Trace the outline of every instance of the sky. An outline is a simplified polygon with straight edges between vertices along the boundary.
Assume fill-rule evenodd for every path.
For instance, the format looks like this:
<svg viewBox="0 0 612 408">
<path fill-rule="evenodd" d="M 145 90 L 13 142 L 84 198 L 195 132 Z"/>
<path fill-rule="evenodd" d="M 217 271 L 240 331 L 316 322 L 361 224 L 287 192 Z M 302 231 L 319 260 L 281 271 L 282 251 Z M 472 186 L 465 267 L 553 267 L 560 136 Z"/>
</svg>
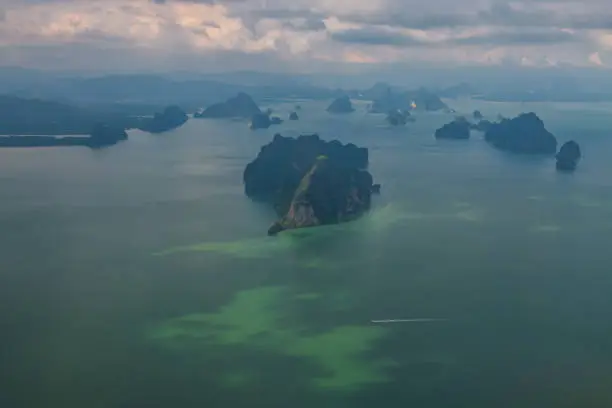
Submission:
<svg viewBox="0 0 612 408">
<path fill-rule="evenodd" d="M 612 0 L 530 0 L 514 1 L 492 0 L 0 0 L 0 64 L 52 69 L 131 70 L 255 70 L 302 72 L 354 69 L 361 66 L 383 66 L 390 64 L 425 67 L 488 66 L 515 66 L 546 67 L 551 66 L 612 67 Z"/>
</svg>

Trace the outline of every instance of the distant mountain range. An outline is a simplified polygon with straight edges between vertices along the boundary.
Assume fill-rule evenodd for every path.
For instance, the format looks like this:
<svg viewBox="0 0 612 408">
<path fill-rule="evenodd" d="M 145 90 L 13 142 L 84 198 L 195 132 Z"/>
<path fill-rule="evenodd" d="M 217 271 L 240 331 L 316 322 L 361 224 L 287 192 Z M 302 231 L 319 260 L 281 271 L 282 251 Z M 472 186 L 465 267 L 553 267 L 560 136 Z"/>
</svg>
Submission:
<svg viewBox="0 0 612 408">
<path fill-rule="evenodd" d="M 128 110 L 133 114 L 149 115 L 169 105 L 177 105 L 191 113 L 217 102 L 230 98 L 240 92 L 245 92 L 258 101 L 283 98 L 332 99 L 342 95 L 354 97 L 367 97 L 367 93 L 376 87 L 369 87 L 373 82 L 344 81 L 343 86 L 337 76 L 320 74 L 303 75 L 283 74 L 247 71 L 210 74 L 183 73 L 163 74 L 118 74 L 95 76 L 72 72 L 53 72 L 11 67 L 0 67 L 0 94 L 9 94 L 26 98 L 37 98 L 120 112 Z M 509 71 L 502 69 L 496 71 L 479 69 L 457 69 L 470 81 L 458 81 L 449 84 L 450 79 L 444 78 L 442 70 L 432 70 L 429 77 L 425 71 L 406 70 L 403 74 L 390 75 L 387 81 L 397 85 L 394 89 L 405 91 L 423 86 L 443 98 L 474 97 L 481 99 L 499 101 L 595 101 L 612 100 L 612 79 L 606 80 L 606 72 L 593 71 L 535 70 Z M 355 86 L 356 82 L 364 85 Z"/>
<path fill-rule="evenodd" d="M 0 134 L 35 134 L 58 135 L 88 134 L 96 123 L 104 123 L 121 128 L 137 128 L 143 116 L 151 117 L 169 106 L 176 106 L 188 113 L 194 113 L 243 92 L 249 95 L 259 104 L 268 100 L 291 99 L 317 99 L 330 101 L 341 96 L 378 102 L 376 107 L 386 112 L 391 108 L 405 108 L 385 94 L 391 89 L 400 101 L 407 101 L 427 110 L 446 109 L 440 98 L 473 98 L 495 101 L 521 101 L 525 102 L 546 101 L 612 101 L 612 86 L 608 88 L 605 79 L 584 80 L 552 70 L 549 78 L 545 77 L 546 72 L 530 72 L 530 76 L 522 76 L 523 80 L 511 77 L 483 75 L 482 81 L 472 83 L 460 82 L 451 86 L 432 86 L 428 88 L 393 86 L 380 82 L 371 87 L 347 88 L 342 89 L 322 85 L 321 76 L 262 73 L 246 71 L 203 75 L 184 73 L 169 75 L 137 74 L 119 74 L 94 76 L 71 72 L 51 72 L 10 67 L 0 67 Z"/>
</svg>

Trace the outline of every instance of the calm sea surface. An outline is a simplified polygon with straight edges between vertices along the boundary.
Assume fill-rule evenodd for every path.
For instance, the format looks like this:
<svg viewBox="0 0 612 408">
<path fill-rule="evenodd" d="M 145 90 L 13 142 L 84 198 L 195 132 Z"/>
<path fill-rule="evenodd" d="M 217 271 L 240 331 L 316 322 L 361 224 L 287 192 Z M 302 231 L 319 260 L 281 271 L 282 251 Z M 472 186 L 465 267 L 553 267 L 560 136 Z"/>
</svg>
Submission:
<svg viewBox="0 0 612 408">
<path fill-rule="evenodd" d="M 513 156 L 492 149 L 475 133 L 470 141 L 435 141 L 431 134 L 453 115 L 417 113 L 417 122 L 404 128 L 387 128 L 382 116 L 364 114 L 364 106 L 350 116 L 328 116 L 323 103 L 303 101 L 300 121 L 252 133 L 243 122 L 192 120 L 174 132 L 154 136 L 133 131 L 128 142 L 98 152 L 78 148 L 0 149 L 0 407 L 118 408 L 367 407 L 478 408 L 611 407 L 612 398 L 612 104 L 498 104 L 468 101 L 450 103 L 461 113 L 478 108 L 488 117 L 536 111 L 561 143 L 573 138 L 581 144 L 584 156 L 575 175 L 556 174 L 553 159 Z M 291 137 L 307 131 L 370 148 L 371 173 L 383 187 L 371 213 L 357 222 L 266 237 L 266 230 L 275 217 L 267 207 L 252 203 L 242 194 L 242 169 L 277 132 Z M 381 319 L 434 319 L 438 320 L 385 324 L 371 323 Z M 285 118 L 294 103 L 272 105 Z"/>
</svg>

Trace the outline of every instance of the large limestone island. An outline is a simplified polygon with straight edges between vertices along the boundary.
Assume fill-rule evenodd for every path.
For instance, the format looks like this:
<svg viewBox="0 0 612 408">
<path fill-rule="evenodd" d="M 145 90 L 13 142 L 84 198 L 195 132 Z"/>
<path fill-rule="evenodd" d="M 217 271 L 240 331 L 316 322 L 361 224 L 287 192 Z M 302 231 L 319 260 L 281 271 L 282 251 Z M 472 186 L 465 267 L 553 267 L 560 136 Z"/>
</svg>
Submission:
<svg viewBox="0 0 612 408">
<path fill-rule="evenodd" d="M 499 122 L 490 124 L 485 133 L 485 140 L 498 149 L 514 153 L 535 154 L 551 155 L 556 153 L 557 147 L 557 141 L 554 135 L 546 129 L 542 120 L 535 113 L 531 112 L 529 113 L 524 113 L 512 119 L 503 119 Z"/>
<path fill-rule="evenodd" d="M 464 117 L 458 117 L 453 121 L 444 125 L 440 128 L 436 130 L 434 135 L 436 139 L 469 139 L 471 126 L 470 122 Z"/>
<path fill-rule="evenodd" d="M 581 150 L 577 142 L 572 140 L 567 142 L 563 144 L 556 156 L 556 170 L 566 172 L 571 172 L 575 170 L 578 162 L 581 157 Z"/>
<path fill-rule="evenodd" d="M 327 109 L 327 112 L 335 114 L 339 114 L 350 113 L 354 112 L 355 110 L 352 105 L 351 99 L 347 96 L 343 96 L 336 99 L 331 103 Z"/>
<path fill-rule="evenodd" d="M 169 106 L 160 113 L 158 112 L 154 114 L 153 118 L 145 119 L 141 125 L 139 126 L 140 130 L 151 133 L 163 133 L 178 128 L 187 122 L 188 118 L 187 114 L 182 109 L 177 106 Z"/>
<path fill-rule="evenodd" d="M 273 205 L 280 219 L 269 228 L 268 235 L 274 235 L 284 230 L 344 222 L 352 220 L 358 217 L 370 208 L 373 185 L 373 178 L 367 170 L 368 162 L 368 150 L 349 143 L 345 145 L 336 140 L 328 142 L 321 140 L 318 135 L 301 135 L 297 139 L 284 137 L 277 133 L 271 143 L 262 147 L 256 159 L 247 165 L 243 177 L 246 195 L 254 200 L 266 202 Z"/>
<path fill-rule="evenodd" d="M 195 114 L 193 118 L 199 118 L 226 119 L 233 118 L 252 119 L 255 115 L 259 115 L 263 112 L 248 94 L 242 92 L 224 102 L 214 104 L 202 111 Z"/>
</svg>

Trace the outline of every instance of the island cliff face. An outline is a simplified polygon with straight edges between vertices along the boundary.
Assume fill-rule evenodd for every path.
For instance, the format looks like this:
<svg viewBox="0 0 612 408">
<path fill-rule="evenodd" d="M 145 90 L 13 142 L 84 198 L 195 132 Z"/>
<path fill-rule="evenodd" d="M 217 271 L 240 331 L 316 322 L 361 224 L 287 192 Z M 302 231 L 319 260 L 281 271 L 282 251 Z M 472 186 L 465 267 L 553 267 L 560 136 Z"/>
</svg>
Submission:
<svg viewBox="0 0 612 408">
<path fill-rule="evenodd" d="M 249 119 L 258 114 L 262 113 L 260 109 L 249 95 L 242 92 L 224 102 L 214 104 L 210 106 L 203 111 L 194 115 L 194 118 L 242 118 Z"/>
<path fill-rule="evenodd" d="M 554 135 L 546 129 L 542 120 L 535 113 L 531 112 L 529 113 L 524 113 L 512 119 L 503 119 L 499 122 L 490 124 L 486 130 L 485 136 L 485 140 L 498 149 L 515 153 L 534 154 L 555 154 L 557 149 L 557 141 Z"/>
<path fill-rule="evenodd" d="M 276 135 L 271 143 L 262 148 L 257 158 L 247 166 L 244 172 L 245 193 L 253 199 L 272 204 L 281 218 L 268 230 L 269 234 L 275 234 L 283 230 L 344 222 L 355 219 L 370 208 L 373 180 L 371 174 L 366 170 L 368 163 L 368 150 L 351 144 L 344 145 L 337 141 L 325 142 L 316 135 L 301 136 L 296 139 Z"/>
</svg>

